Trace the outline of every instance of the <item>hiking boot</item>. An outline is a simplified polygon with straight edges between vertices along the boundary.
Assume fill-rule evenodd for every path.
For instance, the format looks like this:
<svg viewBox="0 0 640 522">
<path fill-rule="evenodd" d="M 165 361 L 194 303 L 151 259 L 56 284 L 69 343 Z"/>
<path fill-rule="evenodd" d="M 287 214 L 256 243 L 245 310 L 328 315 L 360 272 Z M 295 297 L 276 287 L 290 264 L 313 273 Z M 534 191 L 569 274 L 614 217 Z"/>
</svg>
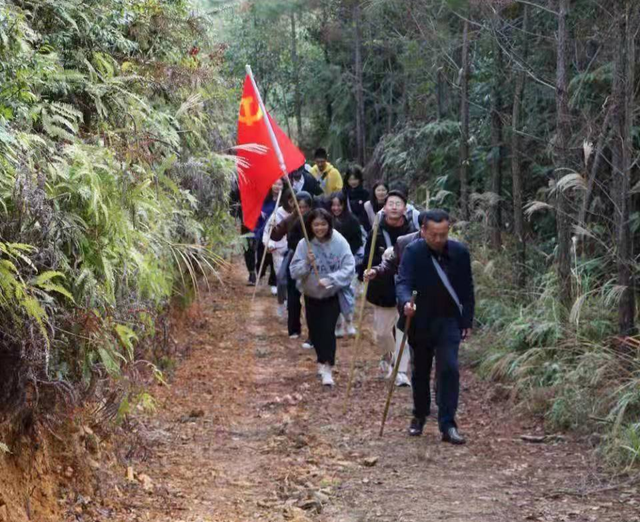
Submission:
<svg viewBox="0 0 640 522">
<path fill-rule="evenodd" d="M 406 373 L 402 372 L 398 372 L 398 373 L 395 380 L 395 386 L 398 387 L 411 387 L 411 382 Z"/>
<path fill-rule="evenodd" d="M 426 419 L 422 418 L 414 417 L 411 422 L 408 432 L 410 436 L 418 436 L 422 435 Z"/>
<path fill-rule="evenodd" d="M 308 338 L 303 344 L 302 342 L 302 348 L 306 350 L 313 349 L 314 347 L 312 343 Z"/>
<path fill-rule="evenodd" d="M 335 383 L 332 376 L 332 371 L 331 367 L 327 364 L 328 365 L 323 365 L 325 366 L 325 370 L 323 374 L 322 375 L 322 385 L 331 387 L 335 385 Z"/>
<path fill-rule="evenodd" d="M 456 427 L 449 427 L 442 435 L 442 441 L 450 443 L 456 445 L 462 445 L 466 443 L 465 438 L 460 435 Z"/>
</svg>

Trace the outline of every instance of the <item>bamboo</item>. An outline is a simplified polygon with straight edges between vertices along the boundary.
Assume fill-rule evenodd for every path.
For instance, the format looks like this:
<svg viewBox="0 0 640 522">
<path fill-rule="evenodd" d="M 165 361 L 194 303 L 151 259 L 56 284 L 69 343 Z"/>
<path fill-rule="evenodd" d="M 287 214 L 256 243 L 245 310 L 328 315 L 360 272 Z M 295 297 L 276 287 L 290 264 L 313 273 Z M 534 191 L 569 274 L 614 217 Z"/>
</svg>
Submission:
<svg viewBox="0 0 640 522">
<path fill-rule="evenodd" d="M 364 312 L 369 281 L 366 277 L 360 305 L 356 337 L 349 377 L 346 394 L 343 406 L 343 413 L 346 413 L 351 392 L 356 365 L 359 353 L 360 342 L 362 333 L 362 325 L 364 316 Z M 367 266 L 365 273 L 369 271 L 371 268 L 376 245 L 380 219 L 380 215 L 376 214 L 373 226 L 371 244 Z"/>
<path fill-rule="evenodd" d="M 397 356 L 389 384 L 389 389 L 385 406 L 379 434 L 382 438 L 389 410 L 392 397 L 395 386 L 395 382 L 399 369 L 400 361 L 401 361 L 406 344 L 411 323 L 412 316 L 406 318 L 404 331 L 398 355 Z M 417 292 L 413 291 L 410 303 L 414 307 Z"/>
</svg>

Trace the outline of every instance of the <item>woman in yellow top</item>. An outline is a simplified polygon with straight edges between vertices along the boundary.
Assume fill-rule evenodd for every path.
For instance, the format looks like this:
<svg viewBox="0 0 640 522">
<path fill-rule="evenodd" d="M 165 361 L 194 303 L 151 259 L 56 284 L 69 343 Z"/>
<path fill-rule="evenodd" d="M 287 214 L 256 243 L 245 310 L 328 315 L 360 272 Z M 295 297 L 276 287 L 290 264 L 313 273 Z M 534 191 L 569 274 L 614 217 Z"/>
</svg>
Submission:
<svg viewBox="0 0 640 522">
<path fill-rule="evenodd" d="M 315 152 L 314 158 L 315 160 L 315 165 L 311 170 L 311 174 L 318 180 L 322 187 L 325 195 L 329 195 L 337 191 L 341 191 L 343 187 L 343 182 L 341 174 L 333 165 L 328 162 L 328 158 L 326 150 L 323 148 L 318 148 Z"/>
</svg>

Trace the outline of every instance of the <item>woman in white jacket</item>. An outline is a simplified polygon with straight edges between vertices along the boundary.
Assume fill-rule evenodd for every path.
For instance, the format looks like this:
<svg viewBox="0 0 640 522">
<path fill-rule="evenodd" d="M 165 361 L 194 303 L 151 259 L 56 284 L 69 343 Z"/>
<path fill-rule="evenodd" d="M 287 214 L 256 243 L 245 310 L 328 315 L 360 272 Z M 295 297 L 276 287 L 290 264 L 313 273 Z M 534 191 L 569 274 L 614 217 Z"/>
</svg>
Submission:
<svg viewBox="0 0 640 522">
<path fill-rule="evenodd" d="M 297 281 L 298 287 L 304 296 L 307 322 L 311 341 L 316 351 L 318 366 L 318 373 L 321 377 L 323 385 L 333 386 L 332 368 L 335 364 L 336 344 L 335 329 L 340 312 L 339 293 L 344 289 L 349 287 L 355 274 L 355 261 L 348 243 L 342 235 L 333 229 L 331 215 L 325 210 L 321 208 L 312 211 L 307 215 L 306 224 L 310 240 L 310 250 L 306 241 L 300 241 L 297 247 L 290 266 L 291 277 Z M 314 262 L 318 270 L 319 278 L 315 272 L 313 266 Z"/>
<path fill-rule="evenodd" d="M 286 300 L 287 296 L 286 279 L 282 280 L 281 268 L 288 249 L 287 239 L 286 236 L 278 241 L 274 241 L 270 237 L 273 229 L 290 215 L 292 210 L 289 205 L 290 196 L 290 192 L 287 188 L 283 194 L 281 199 L 282 205 L 276 209 L 274 218 L 270 221 L 269 225 L 265 227 L 262 238 L 262 242 L 265 247 L 272 257 L 275 271 L 277 275 L 277 284 L 276 291 L 278 299 L 278 303 L 277 314 L 280 318 L 284 318 L 286 313 Z"/>
</svg>

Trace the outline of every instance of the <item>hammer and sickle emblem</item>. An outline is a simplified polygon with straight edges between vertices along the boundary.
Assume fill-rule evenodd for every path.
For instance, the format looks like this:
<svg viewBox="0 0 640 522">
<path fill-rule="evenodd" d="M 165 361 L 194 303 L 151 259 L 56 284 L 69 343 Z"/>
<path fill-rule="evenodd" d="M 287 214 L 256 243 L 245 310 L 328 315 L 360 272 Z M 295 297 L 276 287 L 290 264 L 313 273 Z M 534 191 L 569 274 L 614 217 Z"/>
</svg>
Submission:
<svg viewBox="0 0 640 522">
<path fill-rule="evenodd" d="M 254 97 L 246 97 L 241 99 L 241 109 L 239 117 L 239 121 L 244 124 L 251 126 L 255 123 L 259 122 L 263 118 L 263 114 L 261 109 L 257 103 L 255 103 L 257 110 L 254 114 L 252 111 L 254 104 Z"/>
</svg>

